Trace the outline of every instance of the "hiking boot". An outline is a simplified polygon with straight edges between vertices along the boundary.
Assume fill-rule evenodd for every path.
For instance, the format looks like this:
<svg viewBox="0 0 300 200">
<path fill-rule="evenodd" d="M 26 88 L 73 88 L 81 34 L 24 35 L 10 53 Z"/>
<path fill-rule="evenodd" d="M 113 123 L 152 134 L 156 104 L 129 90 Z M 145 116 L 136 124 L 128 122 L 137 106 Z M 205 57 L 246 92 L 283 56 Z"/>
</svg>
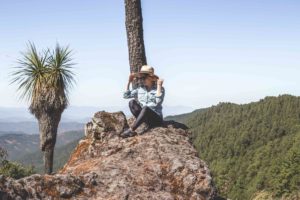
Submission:
<svg viewBox="0 0 300 200">
<path fill-rule="evenodd" d="M 129 127 L 128 129 L 124 131 L 124 132 L 119 135 L 123 138 L 131 137 L 136 135 L 138 134 L 134 131 L 132 131 Z"/>
</svg>

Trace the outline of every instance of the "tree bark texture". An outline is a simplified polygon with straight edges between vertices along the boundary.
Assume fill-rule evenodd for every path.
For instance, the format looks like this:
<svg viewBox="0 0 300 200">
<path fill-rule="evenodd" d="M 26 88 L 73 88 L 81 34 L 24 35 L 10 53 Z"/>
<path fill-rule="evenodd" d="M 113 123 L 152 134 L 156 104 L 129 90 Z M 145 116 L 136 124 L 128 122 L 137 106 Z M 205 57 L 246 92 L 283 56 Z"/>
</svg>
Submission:
<svg viewBox="0 0 300 200">
<path fill-rule="evenodd" d="M 61 117 L 61 113 L 53 111 L 53 112 L 49 113 L 45 113 L 40 116 L 39 120 L 40 140 L 40 148 L 44 153 L 44 165 L 45 173 L 49 174 L 52 173 L 53 167 L 53 157 L 56 140 L 58 125 L 60 121 Z"/>
<path fill-rule="evenodd" d="M 142 65 L 147 65 L 146 56 L 144 43 L 143 32 L 143 22 L 141 4 L 141 0 L 125 0 L 125 9 L 126 19 L 125 23 L 127 35 L 127 42 L 128 46 L 129 56 L 130 71 L 131 73 L 139 71 Z M 132 85 L 134 89 L 135 88 L 137 87 L 137 82 L 133 81 Z"/>
</svg>

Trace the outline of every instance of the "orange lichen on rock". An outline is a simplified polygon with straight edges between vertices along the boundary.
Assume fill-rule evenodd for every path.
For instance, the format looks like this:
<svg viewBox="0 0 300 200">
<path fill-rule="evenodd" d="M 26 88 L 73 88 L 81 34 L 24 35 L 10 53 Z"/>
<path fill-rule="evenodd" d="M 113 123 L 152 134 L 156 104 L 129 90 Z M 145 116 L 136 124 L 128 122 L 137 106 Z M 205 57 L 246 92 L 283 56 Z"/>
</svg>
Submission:
<svg viewBox="0 0 300 200">
<path fill-rule="evenodd" d="M 88 150 L 88 146 L 89 148 L 90 142 L 87 140 L 81 140 L 80 142 L 72 153 L 68 161 L 67 162 L 67 163 L 62 169 L 57 172 L 60 173 L 64 173 L 65 171 L 65 167 L 67 166 L 74 165 Z"/>
</svg>

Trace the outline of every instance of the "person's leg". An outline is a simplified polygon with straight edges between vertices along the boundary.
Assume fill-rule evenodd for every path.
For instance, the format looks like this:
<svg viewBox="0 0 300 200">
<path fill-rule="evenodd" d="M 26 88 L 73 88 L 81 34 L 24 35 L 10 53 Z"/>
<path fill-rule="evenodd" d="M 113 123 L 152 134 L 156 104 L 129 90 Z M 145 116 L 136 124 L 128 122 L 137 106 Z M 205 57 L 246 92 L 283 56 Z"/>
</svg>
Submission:
<svg viewBox="0 0 300 200">
<path fill-rule="evenodd" d="M 138 102 L 136 101 L 138 100 L 133 99 L 129 101 L 129 107 L 131 112 L 134 116 L 135 118 L 139 118 L 138 117 L 141 112 L 142 108 Z M 120 136 L 123 137 L 128 137 L 133 136 L 137 133 L 135 132 L 134 131 L 130 125 L 129 128 L 123 132 Z"/>
<path fill-rule="evenodd" d="M 149 108 L 149 112 L 147 113 L 147 117 L 146 121 L 147 119 L 146 123 L 147 123 L 149 127 L 147 128 L 152 128 L 160 126 L 164 125 L 163 124 L 163 120 L 161 116 L 156 113 L 156 112 Z"/>
<path fill-rule="evenodd" d="M 135 99 L 133 99 L 129 101 L 129 107 L 131 112 L 134 116 L 136 118 L 138 117 L 142 109 L 142 108 Z"/>
<path fill-rule="evenodd" d="M 145 122 L 150 126 L 148 127 L 153 127 L 158 126 L 162 124 L 162 120 L 160 116 L 157 113 L 147 106 L 144 106 L 141 111 L 131 128 L 132 128 L 133 131 L 141 124 L 144 122 Z"/>
<path fill-rule="evenodd" d="M 126 138 L 126 137 L 130 137 L 136 135 L 135 129 L 136 130 L 144 121 L 148 126 L 150 128 L 152 128 L 157 126 L 161 126 L 163 123 L 163 119 L 154 111 L 150 108 L 146 106 L 144 106 L 140 112 L 138 116 L 132 126 L 121 134 L 121 137 Z"/>
</svg>

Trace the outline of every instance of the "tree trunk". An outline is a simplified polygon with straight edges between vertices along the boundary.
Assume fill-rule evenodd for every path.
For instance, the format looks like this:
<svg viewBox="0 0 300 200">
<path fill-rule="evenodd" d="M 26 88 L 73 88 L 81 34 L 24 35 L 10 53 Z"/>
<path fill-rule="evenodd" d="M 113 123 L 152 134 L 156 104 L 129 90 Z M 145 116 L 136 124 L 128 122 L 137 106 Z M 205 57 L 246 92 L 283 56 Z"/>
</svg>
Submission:
<svg viewBox="0 0 300 200">
<path fill-rule="evenodd" d="M 51 148 L 45 150 L 44 153 L 44 173 L 47 174 L 51 174 L 53 171 L 53 166 L 54 150 L 54 146 L 53 148 L 49 149 Z"/>
<path fill-rule="evenodd" d="M 58 125 L 60 121 L 61 117 L 61 113 L 53 111 L 54 112 L 48 113 L 44 113 L 40 116 L 39 121 L 40 141 L 40 148 L 44 153 L 44 172 L 47 174 L 51 174 L 53 170 L 53 162 L 54 148 L 55 146 L 57 133 Z"/>
<path fill-rule="evenodd" d="M 147 65 L 146 56 L 144 43 L 143 32 L 143 21 L 142 17 L 141 0 L 125 0 L 125 9 L 126 19 L 125 23 L 127 34 L 127 40 L 129 55 L 130 72 L 138 72 L 140 69 L 142 65 Z M 134 89 L 135 88 L 137 87 L 137 82 L 133 81 L 132 85 Z"/>
</svg>

